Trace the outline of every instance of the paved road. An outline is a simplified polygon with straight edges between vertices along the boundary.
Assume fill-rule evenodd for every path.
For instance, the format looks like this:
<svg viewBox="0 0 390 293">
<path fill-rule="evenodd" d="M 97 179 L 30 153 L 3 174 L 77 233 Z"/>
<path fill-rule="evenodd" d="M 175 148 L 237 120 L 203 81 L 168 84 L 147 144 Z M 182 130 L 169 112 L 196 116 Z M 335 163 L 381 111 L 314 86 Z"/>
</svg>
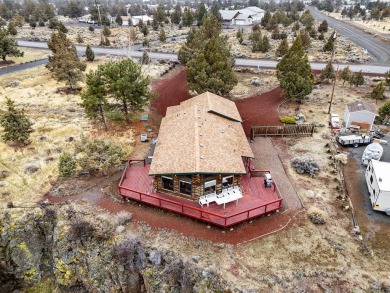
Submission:
<svg viewBox="0 0 390 293">
<path fill-rule="evenodd" d="M 371 35 L 361 30 L 339 20 L 330 17 L 321 12 L 315 7 L 307 6 L 314 18 L 321 20 L 325 20 L 328 22 L 329 26 L 337 30 L 341 34 L 345 36 L 358 45 L 366 49 L 375 59 L 371 64 L 382 65 L 386 65 L 390 66 L 390 45 L 385 43 L 380 40 L 375 38 Z"/>
<path fill-rule="evenodd" d="M 136 45 L 129 50 L 128 48 L 116 48 L 92 47 L 96 55 L 106 55 L 127 56 L 136 58 L 140 58 L 142 55 L 142 51 L 139 51 L 142 46 Z M 252 59 L 236 58 L 236 66 L 252 67 L 259 68 L 276 68 L 277 62 L 278 61 L 265 59 Z M 361 70 L 365 73 L 383 74 L 390 68 L 386 66 L 367 64 L 351 64 L 350 69 L 355 72 Z M 47 59 L 43 59 L 34 62 L 0 69 L 0 75 L 8 74 L 43 64 L 47 63 Z M 48 49 L 46 42 L 39 42 L 18 40 L 18 44 L 20 47 L 24 47 L 44 49 Z M 176 54 L 168 53 L 149 52 L 149 57 L 153 59 L 162 59 L 176 61 L 178 60 Z M 312 70 L 320 70 L 322 69 L 327 65 L 324 63 L 311 63 Z M 86 46 L 75 46 L 80 56 L 85 54 Z M 335 67 L 343 68 L 347 65 L 341 64 L 334 64 Z"/>
</svg>

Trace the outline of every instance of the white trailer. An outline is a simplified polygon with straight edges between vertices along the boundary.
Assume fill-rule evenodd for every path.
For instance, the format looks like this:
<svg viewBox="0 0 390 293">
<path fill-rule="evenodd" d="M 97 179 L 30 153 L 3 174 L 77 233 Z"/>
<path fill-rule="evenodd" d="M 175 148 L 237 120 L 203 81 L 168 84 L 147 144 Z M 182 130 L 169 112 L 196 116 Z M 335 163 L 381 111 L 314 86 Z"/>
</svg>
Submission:
<svg viewBox="0 0 390 293">
<path fill-rule="evenodd" d="M 376 210 L 385 212 L 386 214 L 390 216 L 390 163 L 373 160 L 371 160 L 368 164 L 365 174 L 366 181 L 368 187 L 369 195 L 373 209 Z"/>
<path fill-rule="evenodd" d="M 336 139 L 341 145 L 346 146 L 352 146 L 357 147 L 361 145 L 366 145 L 370 143 L 371 142 L 371 138 L 367 135 L 346 135 L 344 136 L 337 136 Z"/>
</svg>

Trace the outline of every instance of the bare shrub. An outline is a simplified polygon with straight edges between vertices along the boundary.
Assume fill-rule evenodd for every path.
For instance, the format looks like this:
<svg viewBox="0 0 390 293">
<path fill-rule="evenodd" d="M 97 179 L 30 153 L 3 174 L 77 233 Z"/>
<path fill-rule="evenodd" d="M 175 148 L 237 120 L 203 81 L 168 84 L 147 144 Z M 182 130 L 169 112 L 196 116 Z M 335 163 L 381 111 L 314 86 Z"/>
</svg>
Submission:
<svg viewBox="0 0 390 293">
<path fill-rule="evenodd" d="M 325 216 L 323 211 L 315 207 L 311 207 L 308 211 L 308 217 L 311 221 L 312 223 L 321 225 L 324 224 L 325 224 Z"/>
<path fill-rule="evenodd" d="M 27 173 L 32 174 L 38 172 L 41 168 L 38 162 L 31 162 L 33 163 L 29 163 L 24 166 L 24 172 Z"/>
<path fill-rule="evenodd" d="M 70 226 L 69 233 L 69 238 L 74 241 L 78 239 L 83 242 L 87 240 L 93 236 L 95 229 L 92 224 L 85 220 L 80 218 L 76 218 L 76 219 L 72 221 Z"/>
<path fill-rule="evenodd" d="M 177 259 L 179 260 L 176 260 L 167 265 L 163 272 L 165 278 L 169 283 L 173 284 L 177 284 L 182 282 L 183 276 L 184 267 L 183 263 L 181 259 Z"/>
<path fill-rule="evenodd" d="M 128 224 L 131 220 L 133 215 L 131 213 L 123 210 L 116 214 L 116 221 L 115 221 L 117 226 L 124 225 Z"/>
<path fill-rule="evenodd" d="M 146 259 L 144 250 L 138 237 L 127 237 L 120 243 L 114 246 L 112 253 L 114 259 L 119 263 L 123 265 L 127 269 L 133 271 L 143 269 Z"/>
</svg>

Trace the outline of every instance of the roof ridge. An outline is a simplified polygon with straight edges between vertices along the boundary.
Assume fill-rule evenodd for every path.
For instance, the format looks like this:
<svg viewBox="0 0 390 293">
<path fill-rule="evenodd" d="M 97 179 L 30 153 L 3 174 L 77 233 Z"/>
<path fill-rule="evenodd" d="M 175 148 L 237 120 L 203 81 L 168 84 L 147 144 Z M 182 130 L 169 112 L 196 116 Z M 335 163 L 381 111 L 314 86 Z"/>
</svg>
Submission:
<svg viewBox="0 0 390 293">
<path fill-rule="evenodd" d="M 194 123 L 195 129 L 194 133 L 195 137 L 195 170 L 199 170 L 200 168 L 200 151 L 199 132 L 199 120 L 197 114 L 198 107 L 195 103 L 194 107 L 195 115 Z"/>
</svg>

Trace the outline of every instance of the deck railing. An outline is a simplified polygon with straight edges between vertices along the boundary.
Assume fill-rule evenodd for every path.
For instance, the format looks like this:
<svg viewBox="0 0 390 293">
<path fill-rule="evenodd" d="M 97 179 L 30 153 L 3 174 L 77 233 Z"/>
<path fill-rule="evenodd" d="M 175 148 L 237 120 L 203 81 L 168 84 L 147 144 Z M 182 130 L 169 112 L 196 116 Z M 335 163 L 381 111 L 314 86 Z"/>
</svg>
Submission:
<svg viewBox="0 0 390 293">
<path fill-rule="evenodd" d="M 252 209 L 230 215 L 226 215 L 224 216 L 207 211 L 201 208 L 198 208 L 150 194 L 148 194 L 123 186 L 123 182 L 126 178 L 127 169 L 131 167 L 131 162 L 137 161 L 138 162 L 145 162 L 145 160 L 129 160 L 126 164 L 126 166 L 118 187 L 120 195 L 125 199 L 127 198 L 135 200 L 154 206 L 168 210 L 193 218 L 207 222 L 225 228 L 248 220 L 273 211 L 280 209 L 282 205 L 282 198 L 276 185 L 274 184 L 278 199 L 263 205 L 257 206 Z M 252 170 L 255 172 L 264 172 L 262 171 Z"/>
</svg>

